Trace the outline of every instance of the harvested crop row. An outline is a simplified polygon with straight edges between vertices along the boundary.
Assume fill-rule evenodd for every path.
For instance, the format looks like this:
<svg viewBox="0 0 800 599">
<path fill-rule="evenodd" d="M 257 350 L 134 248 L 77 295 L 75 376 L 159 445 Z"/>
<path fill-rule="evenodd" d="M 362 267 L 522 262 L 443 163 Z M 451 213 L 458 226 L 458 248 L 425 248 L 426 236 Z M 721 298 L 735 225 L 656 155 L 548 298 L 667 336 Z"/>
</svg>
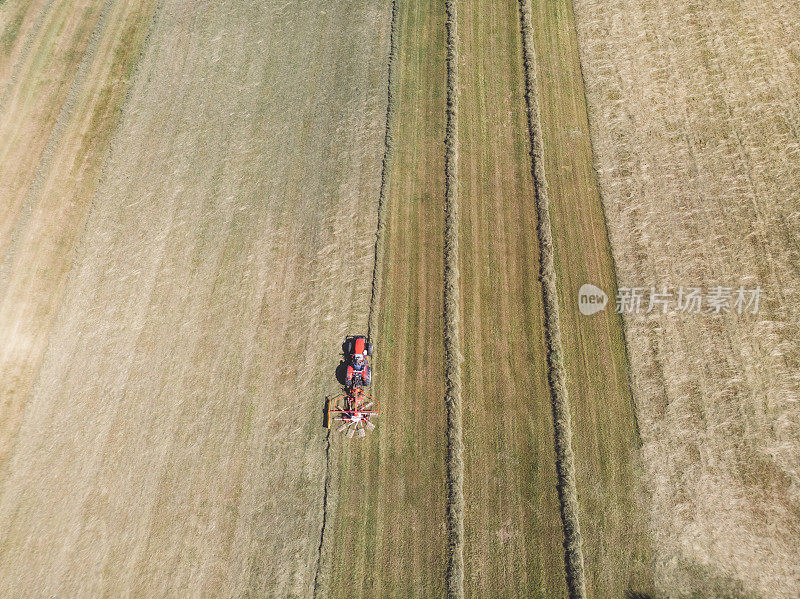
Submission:
<svg viewBox="0 0 800 599">
<path fill-rule="evenodd" d="M 324 480 L 323 485 L 322 508 L 320 531 L 313 585 L 312 596 L 314 598 L 321 596 L 324 592 L 324 558 L 326 547 L 326 533 L 328 526 L 329 514 L 335 506 L 333 499 L 334 489 L 335 484 L 332 479 L 331 446 L 331 430 L 329 427 L 325 434 L 324 449 Z"/>
<path fill-rule="evenodd" d="M 331 523 L 330 597 L 445 596 L 448 553 L 446 457 L 446 419 L 444 403 L 444 355 L 442 301 L 443 280 L 444 180 L 445 171 L 442 144 L 446 126 L 445 17 L 442 3 L 434 0 L 396 2 L 396 68 L 393 81 L 392 151 L 385 203 L 384 257 L 380 299 L 371 333 L 375 340 L 375 385 L 372 393 L 382 402 L 376 431 L 362 443 L 346 441 L 342 447 L 335 436 L 331 453 L 337 453 L 339 464 L 337 508 Z"/>
<path fill-rule="evenodd" d="M 448 525 L 449 547 L 447 582 L 448 597 L 456 599 L 464 597 L 464 477 L 461 360 L 459 332 L 460 322 L 459 263 L 458 170 L 458 0 L 446 0 L 447 61 L 447 123 L 445 139 L 445 221 L 444 244 L 444 329 L 447 435 Z"/>
<path fill-rule="evenodd" d="M 554 250 L 550 219 L 546 175 L 544 171 L 544 156 L 536 80 L 536 63 L 531 26 L 531 11 L 530 0 L 520 0 L 519 6 L 522 32 L 523 54 L 525 77 L 525 94 L 531 143 L 531 156 L 537 209 L 541 275 L 548 357 L 548 372 L 553 404 L 556 460 L 559 482 L 558 486 L 564 530 L 565 563 L 570 596 L 574 598 L 586 597 L 575 472 L 570 411 L 565 378 L 559 320 L 559 309 L 554 260 Z"/>
<path fill-rule="evenodd" d="M 466 596 L 485 597 L 515 596 L 536 597 L 564 597 L 567 592 L 553 437 L 553 413 L 547 374 L 536 213 L 524 90 L 524 76 L 517 0 L 487 4 L 482 0 L 459 0 L 459 252 L 464 458 L 464 584 Z"/>
<path fill-rule="evenodd" d="M 652 544 L 647 525 L 647 494 L 641 477 L 639 436 L 628 376 L 629 369 L 620 317 L 614 309 L 617 285 L 603 208 L 593 164 L 593 153 L 571 0 L 544 0 L 530 3 L 540 129 L 554 252 L 562 360 L 566 376 L 564 380 L 570 400 L 571 427 L 580 520 L 586 591 L 589 596 L 621 596 L 627 593 L 653 593 Z M 582 284 L 591 283 L 604 289 L 610 299 L 607 309 L 591 315 L 582 314 L 576 301 Z"/>
<path fill-rule="evenodd" d="M 386 223 L 386 198 L 388 191 L 392 165 L 394 144 L 392 131 L 396 109 L 395 102 L 396 92 L 395 88 L 398 47 L 398 0 L 392 0 L 387 83 L 387 102 L 384 141 L 384 151 L 382 160 L 381 177 L 377 211 L 377 221 L 375 237 L 375 252 L 367 333 L 370 338 L 374 328 L 381 299 L 383 277 L 384 243 Z"/>
</svg>

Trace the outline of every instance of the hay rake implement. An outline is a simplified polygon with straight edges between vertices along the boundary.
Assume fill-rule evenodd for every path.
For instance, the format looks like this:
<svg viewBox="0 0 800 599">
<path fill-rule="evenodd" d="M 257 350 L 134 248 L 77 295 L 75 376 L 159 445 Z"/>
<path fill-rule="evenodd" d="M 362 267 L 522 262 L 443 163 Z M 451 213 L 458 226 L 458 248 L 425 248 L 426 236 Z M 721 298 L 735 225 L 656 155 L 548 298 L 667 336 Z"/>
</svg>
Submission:
<svg viewBox="0 0 800 599">
<path fill-rule="evenodd" d="M 360 387 L 350 387 L 338 396 L 327 398 L 326 425 L 329 429 L 335 423 L 337 427 L 337 432 L 344 433 L 349 438 L 355 436 L 362 438 L 366 436 L 366 432 L 374 430 L 376 425 L 371 420 L 379 415 L 379 402 L 373 397 L 364 392 Z"/>
</svg>

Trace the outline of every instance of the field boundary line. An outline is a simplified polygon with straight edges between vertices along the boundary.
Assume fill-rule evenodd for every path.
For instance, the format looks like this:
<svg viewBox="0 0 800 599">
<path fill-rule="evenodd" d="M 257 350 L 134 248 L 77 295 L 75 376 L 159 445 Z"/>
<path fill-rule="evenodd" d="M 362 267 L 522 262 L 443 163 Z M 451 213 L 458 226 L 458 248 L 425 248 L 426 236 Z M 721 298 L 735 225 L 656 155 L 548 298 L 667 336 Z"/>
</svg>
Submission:
<svg viewBox="0 0 800 599">
<path fill-rule="evenodd" d="M 377 208 L 377 217 L 374 247 L 374 257 L 367 327 L 367 337 L 371 340 L 375 329 L 379 303 L 382 297 L 382 286 L 384 243 L 386 223 L 386 211 L 385 207 L 394 152 L 394 139 L 392 134 L 395 114 L 396 61 L 398 54 L 397 30 L 398 26 L 398 0 L 392 0 L 391 7 L 387 86 L 387 103 L 385 119 L 384 144 Z M 328 507 L 332 484 L 330 447 L 331 429 L 327 430 L 325 441 L 325 480 L 324 484 L 322 521 L 313 589 L 313 598 L 326 594 L 323 583 L 324 556 L 326 552 L 326 535 L 328 519 Z"/>
<path fill-rule="evenodd" d="M 445 221 L 444 244 L 444 302 L 445 398 L 447 422 L 448 550 L 447 583 L 447 595 L 452 599 L 464 598 L 464 479 L 461 364 L 460 343 L 460 328 L 458 178 L 458 57 L 457 0 L 445 0 L 446 20 L 447 119 L 445 141 Z"/>
<path fill-rule="evenodd" d="M 565 567 L 569 594 L 572 599 L 582 599 L 586 597 L 584 565 L 579 519 L 570 411 L 559 322 L 559 308 L 547 181 L 544 166 L 544 155 L 540 109 L 537 96 L 536 59 L 532 30 L 532 13 L 530 0 L 519 0 L 519 7 L 525 81 L 525 96 L 529 134 L 531 145 L 531 164 L 537 212 L 537 226 L 540 248 L 540 277 L 542 288 L 548 363 L 548 378 L 551 394 L 554 423 L 555 452 L 560 509 L 564 530 Z"/>
</svg>

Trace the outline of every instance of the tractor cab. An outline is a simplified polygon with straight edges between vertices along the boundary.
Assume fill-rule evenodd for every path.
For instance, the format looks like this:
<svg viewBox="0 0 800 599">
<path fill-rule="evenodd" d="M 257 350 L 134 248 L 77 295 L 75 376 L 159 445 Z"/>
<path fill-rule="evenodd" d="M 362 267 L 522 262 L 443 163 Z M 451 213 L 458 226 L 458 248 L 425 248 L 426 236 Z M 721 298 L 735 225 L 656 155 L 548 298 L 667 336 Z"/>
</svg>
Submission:
<svg viewBox="0 0 800 599">
<path fill-rule="evenodd" d="M 347 337 L 344 345 L 346 369 L 346 374 L 344 382 L 346 386 L 370 386 L 372 374 L 368 362 L 368 358 L 372 353 L 372 343 L 368 341 L 366 337 L 362 335 Z"/>
</svg>

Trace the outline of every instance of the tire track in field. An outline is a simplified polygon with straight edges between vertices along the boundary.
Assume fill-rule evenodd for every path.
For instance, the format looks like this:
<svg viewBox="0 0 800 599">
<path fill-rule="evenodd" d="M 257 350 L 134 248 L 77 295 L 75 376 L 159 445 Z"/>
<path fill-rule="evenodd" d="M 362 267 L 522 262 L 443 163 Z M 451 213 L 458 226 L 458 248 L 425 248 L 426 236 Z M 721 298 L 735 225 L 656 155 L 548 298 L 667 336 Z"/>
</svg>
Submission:
<svg viewBox="0 0 800 599">
<path fill-rule="evenodd" d="M 392 132 L 395 112 L 395 86 L 396 74 L 398 11 L 398 0 L 392 0 L 387 85 L 387 102 L 384 138 L 384 148 L 377 211 L 377 219 L 374 248 L 374 258 L 367 328 L 367 337 L 371 339 L 377 316 L 377 307 L 381 299 L 386 212 L 385 207 L 393 155 L 394 143 Z M 313 598 L 319 597 L 324 587 L 321 577 L 323 566 L 323 556 L 325 552 L 329 505 L 328 499 L 331 493 L 332 484 L 330 450 L 331 429 L 327 428 L 325 442 L 325 479 L 323 493 L 322 519 L 313 590 Z"/>
<path fill-rule="evenodd" d="M 447 595 L 453 599 L 461 599 L 464 595 L 464 497 L 463 484 L 464 478 L 461 363 L 459 330 L 460 322 L 459 264 L 458 179 L 458 59 L 457 0 L 445 0 L 447 40 L 447 117 L 445 141 L 445 221 L 444 244 L 444 335 L 445 357 L 445 396 L 447 427 L 448 544 Z"/>
<path fill-rule="evenodd" d="M 537 214 L 540 251 L 540 275 L 542 289 L 548 361 L 548 374 L 553 408 L 556 463 L 558 478 L 558 491 L 564 531 L 565 566 L 570 598 L 581 599 L 586 597 L 583 554 L 579 520 L 570 412 L 559 322 L 559 311 L 547 182 L 545 172 L 540 110 L 538 103 L 536 87 L 536 60 L 532 32 L 532 16 L 530 0 L 519 0 L 520 20 L 525 80 L 525 96 L 531 145 L 531 156 Z"/>
</svg>

